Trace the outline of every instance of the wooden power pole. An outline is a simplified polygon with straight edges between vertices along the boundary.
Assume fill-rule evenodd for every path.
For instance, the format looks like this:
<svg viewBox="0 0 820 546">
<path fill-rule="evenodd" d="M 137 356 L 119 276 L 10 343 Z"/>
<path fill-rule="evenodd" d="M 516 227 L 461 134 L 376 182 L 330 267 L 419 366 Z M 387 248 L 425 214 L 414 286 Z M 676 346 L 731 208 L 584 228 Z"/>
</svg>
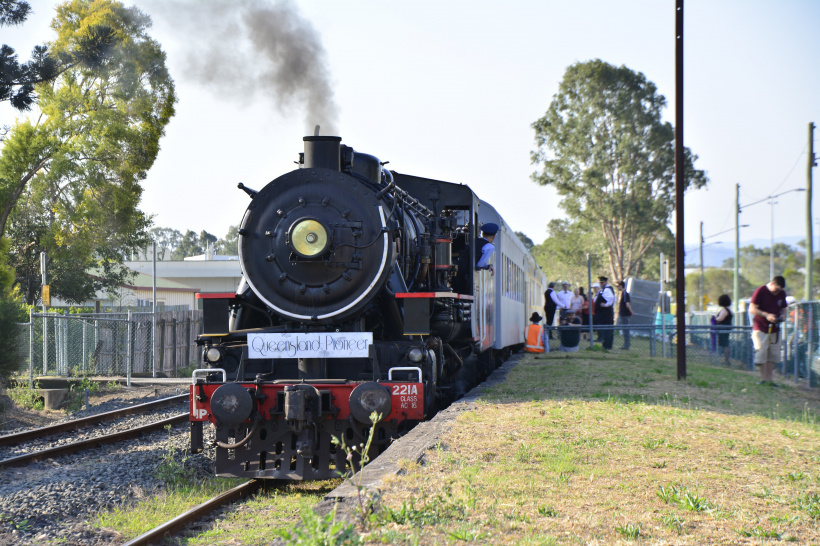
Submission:
<svg viewBox="0 0 820 546">
<path fill-rule="evenodd" d="M 815 126 L 811 121 L 808 127 L 808 157 L 807 174 L 806 197 L 806 212 L 807 216 L 806 221 L 806 251 L 805 272 L 804 299 L 807 301 L 812 301 L 813 289 L 812 285 L 813 277 L 813 249 L 812 216 L 812 168 L 816 166 L 813 148 L 813 137 Z"/>
</svg>

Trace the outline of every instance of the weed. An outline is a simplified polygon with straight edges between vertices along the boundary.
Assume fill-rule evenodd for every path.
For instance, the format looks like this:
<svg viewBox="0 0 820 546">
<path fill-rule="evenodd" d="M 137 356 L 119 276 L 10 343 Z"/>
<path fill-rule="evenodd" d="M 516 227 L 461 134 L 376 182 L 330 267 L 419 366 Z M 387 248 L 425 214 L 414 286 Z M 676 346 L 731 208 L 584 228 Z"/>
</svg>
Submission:
<svg viewBox="0 0 820 546">
<path fill-rule="evenodd" d="M 807 475 L 801 471 L 796 471 L 798 472 L 794 472 L 790 473 L 786 476 L 789 481 L 794 482 L 801 481 L 807 478 Z"/>
<path fill-rule="evenodd" d="M 747 456 L 760 454 L 760 449 L 750 444 L 746 443 L 739 449 L 739 453 L 743 455 L 747 455 Z"/>
<path fill-rule="evenodd" d="M 571 474 L 566 472 L 562 472 L 556 477 L 556 481 L 558 485 L 561 485 L 566 484 L 569 480 L 571 476 Z"/>
<path fill-rule="evenodd" d="M 686 445 L 682 444 L 669 442 L 665 445 L 669 448 L 684 451 L 682 450 L 687 450 L 688 448 Z"/>
<path fill-rule="evenodd" d="M 794 505 L 799 509 L 806 512 L 812 519 L 820 519 L 820 496 L 816 493 L 807 493 L 800 496 L 795 500 Z"/>
<path fill-rule="evenodd" d="M 301 515 L 302 525 L 295 525 L 287 529 L 275 531 L 287 544 L 295 544 L 307 546 L 337 546 L 357 544 L 361 543 L 360 537 L 356 534 L 353 524 L 336 521 L 336 509 L 324 516 L 320 516 L 309 508 L 302 511 Z"/>
<path fill-rule="evenodd" d="M 722 439 L 721 438 L 720 443 L 726 445 L 730 450 L 734 448 L 736 444 L 736 440 L 726 439 Z"/>
<path fill-rule="evenodd" d="M 680 519 L 678 515 L 673 513 L 670 513 L 663 516 L 662 519 L 664 526 L 680 535 L 684 533 L 683 526 L 685 524 L 685 520 Z"/>
<path fill-rule="evenodd" d="M 357 446 L 347 446 L 343 435 L 340 440 L 337 436 L 332 436 L 332 443 L 340 448 L 347 454 L 346 459 L 352 463 L 355 452 L 359 452 L 361 467 L 364 467 L 370 460 L 369 453 L 377 423 L 381 421 L 382 415 L 374 411 L 370 416 L 372 424 L 366 442 Z M 365 487 L 361 484 L 363 477 L 363 473 L 354 470 L 351 475 L 347 478 L 350 482 L 357 490 L 358 510 L 359 523 L 362 530 L 366 530 L 369 519 L 367 514 L 371 511 L 374 499 L 366 499 Z M 344 477 L 344 473 L 339 472 L 340 477 Z"/>
<path fill-rule="evenodd" d="M 195 477 L 195 471 L 187 466 L 189 455 L 187 448 L 183 450 L 181 456 L 178 461 L 177 453 L 179 450 L 173 446 L 172 439 L 172 426 L 167 424 L 164 428 L 168 433 L 168 448 L 161 460 L 155 471 L 156 477 L 168 484 L 175 485 L 182 485 L 192 483 Z"/>
<path fill-rule="evenodd" d="M 641 533 L 641 524 L 636 525 L 630 522 L 622 526 L 616 526 L 615 529 L 616 532 L 628 540 L 633 540 L 639 537 Z"/>
<path fill-rule="evenodd" d="M 667 462 L 665 461 L 659 461 L 661 462 L 656 462 L 652 464 L 652 467 L 658 469 L 662 469 L 667 467 Z"/>
<path fill-rule="evenodd" d="M 705 499 L 681 486 L 675 485 L 670 486 L 660 486 L 656 494 L 665 504 L 676 504 L 688 511 L 699 512 L 708 512 L 713 510 L 714 506 Z"/>
<path fill-rule="evenodd" d="M 544 517 L 557 517 L 558 513 L 556 510 L 551 507 L 539 507 L 537 510 L 539 515 L 543 516 Z"/>
<path fill-rule="evenodd" d="M 793 431 L 788 431 L 790 430 L 783 429 L 781 432 L 782 435 L 788 438 L 794 439 L 800 436 L 799 432 Z"/>
<path fill-rule="evenodd" d="M 17 386 L 8 389 L 7 393 L 17 406 L 27 409 L 40 410 L 44 409 L 44 401 L 39 392 L 40 384 L 35 381 L 33 387 L 29 387 L 26 383 L 19 382 Z"/>
<path fill-rule="evenodd" d="M 688 491 L 684 491 L 683 495 L 679 499 L 679 503 L 684 509 L 695 512 L 708 512 L 714 509 L 713 505 L 706 500 L 695 493 L 691 493 Z"/>
<path fill-rule="evenodd" d="M 736 530 L 735 531 L 737 534 L 743 537 L 772 538 L 780 539 L 782 535 L 779 533 L 773 530 L 766 531 L 759 526 L 750 529 L 744 528 Z"/>
<path fill-rule="evenodd" d="M 410 500 L 409 505 L 405 500 L 399 509 L 395 510 L 385 506 L 379 514 L 382 521 L 404 525 L 410 524 L 419 525 L 434 525 L 451 520 L 459 520 L 463 519 L 467 511 L 463 503 L 454 498 L 451 492 L 448 488 L 443 495 L 437 495 L 431 499 L 424 499 L 424 503 L 417 509 L 414 498 Z"/>
<path fill-rule="evenodd" d="M 667 504 L 674 503 L 678 503 L 678 490 L 677 486 L 660 486 L 656 494 L 663 502 Z"/>
<path fill-rule="evenodd" d="M 452 539 L 468 542 L 476 542 L 486 537 L 486 533 L 480 533 L 471 527 L 467 527 L 452 531 L 448 531 L 447 533 Z"/>
<path fill-rule="evenodd" d="M 651 438 L 644 441 L 641 445 L 645 448 L 650 450 L 654 450 L 664 445 L 666 441 L 664 438 L 651 439 Z"/>
<path fill-rule="evenodd" d="M 529 463 L 532 459 L 532 445 L 528 444 L 520 444 L 515 456 L 515 461 L 522 463 Z"/>
</svg>

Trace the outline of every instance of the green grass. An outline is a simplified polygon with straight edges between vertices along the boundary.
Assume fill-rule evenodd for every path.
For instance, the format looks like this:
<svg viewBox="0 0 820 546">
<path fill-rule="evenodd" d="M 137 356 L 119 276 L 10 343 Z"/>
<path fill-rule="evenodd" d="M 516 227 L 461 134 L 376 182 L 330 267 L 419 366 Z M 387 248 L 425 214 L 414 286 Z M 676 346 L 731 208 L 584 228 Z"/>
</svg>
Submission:
<svg viewBox="0 0 820 546">
<path fill-rule="evenodd" d="M 795 537 L 808 543 L 820 543 L 820 419 L 820 401 L 792 387 L 773 389 L 757 385 L 756 375 L 743 371 L 689 364 L 687 381 L 677 381 L 674 361 L 588 351 L 572 355 L 548 354 L 536 359 L 526 355 L 508 374 L 505 382 L 490 388 L 473 410 L 463 415 L 421 465 L 407 463 L 403 475 L 392 479 L 380 505 L 392 519 L 384 520 L 376 536 L 389 531 L 405 537 L 422 528 L 418 544 L 451 544 L 469 541 L 524 544 L 546 531 L 561 544 L 650 540 L 659 543 L 725 543 Z M 423 506 L 440 495 L 458 512 Z"/>
<path fill-rule="evenodd" d="M 262 545 L 270 543 L 276 531 L 290 529 L 300 516 L 318 502 L 324 494 L 337 485 L 339 481 L 306 484 L 294 484 L 260 490 L 257 494 L 228 510 L 225 516 L 188 536 L 179 536 L 166 540 L 166 544 L 193 546 L 202 546 L 224 544 Z M 213 497 L 246 481 L 242 479 L 214 478 L 205 483 L 177 486 L 149 497 L 139 502 L 121 507 L 102 515 L 94 522 L 96 526 L 117 531 L 126 539 L 131 539 Z"/>
</svg>

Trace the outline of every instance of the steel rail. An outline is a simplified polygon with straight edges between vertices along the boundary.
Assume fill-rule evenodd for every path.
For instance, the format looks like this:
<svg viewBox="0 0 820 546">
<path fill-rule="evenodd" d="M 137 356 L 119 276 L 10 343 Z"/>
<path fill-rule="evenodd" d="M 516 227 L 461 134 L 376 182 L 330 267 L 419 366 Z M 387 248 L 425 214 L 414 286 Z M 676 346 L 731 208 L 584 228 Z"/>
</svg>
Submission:
<svg viewBox="0 0 820 546">
<path fill-rule="evenodd" d="M 165 537 L 174 535 L 191 523 L 225 505 L 250 495 L 260 487 L 262 480 L 253 479 L 223 493 L 191 509 L 127 542 L 122 546 L 144 546 L 161 543 Z"/>
<path fill-rule="evenodd" d="M 15 445 L 37 439 L 50 437 L 94 425 L 118 419 L 125 416 L 147 412 L 171 406 L 188 399 L 190 394 L 184 394 L 165 398 L 155 401 L 124 408 L 66 422 L 8 435 L 0 436 L 0 446 Z"/>
<path fill-rule="evenodd" d="M 90 449 L 139 437 L 146 433 L 161 429 L 166 426 L 181 423 L 189 420 L 190 415 L 186 412 L 163 420 L 126 430 L 47 449 L 24 454 L 6 459 L 0 461 L 0 467 L 16 467 L 47 459 Z"/>
</svg>

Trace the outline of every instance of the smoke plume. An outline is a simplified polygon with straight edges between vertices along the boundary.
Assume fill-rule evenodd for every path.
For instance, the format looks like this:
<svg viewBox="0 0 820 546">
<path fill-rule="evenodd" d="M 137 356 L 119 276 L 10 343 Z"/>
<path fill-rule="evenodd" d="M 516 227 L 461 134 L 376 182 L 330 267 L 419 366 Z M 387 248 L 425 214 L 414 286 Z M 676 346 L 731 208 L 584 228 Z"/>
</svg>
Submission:
<svg viewBox="0 0 820 546">
<path fill-rule="evenodd" d="M 338 114 L 330 79 L 325 50 L 317 33 L 311 24 L 301 16 L 295 6 L 286 1 L 269 4 L 245 1 L 241 2 L 204 2 L 164 5 L 162 11 L 171 18 L 176 28 L 185 29 L 184 39 L 190 51 L 184 75 L 205 85 L 228 100 L 244 102 L 259 98 L 270 101 L 283 115 L 299 106 L 304 109 L 307 134 L 313 134 L 313 127 L 318 124 L 322 126 L 322 135 L 336 135 Z"/>
</svg>

